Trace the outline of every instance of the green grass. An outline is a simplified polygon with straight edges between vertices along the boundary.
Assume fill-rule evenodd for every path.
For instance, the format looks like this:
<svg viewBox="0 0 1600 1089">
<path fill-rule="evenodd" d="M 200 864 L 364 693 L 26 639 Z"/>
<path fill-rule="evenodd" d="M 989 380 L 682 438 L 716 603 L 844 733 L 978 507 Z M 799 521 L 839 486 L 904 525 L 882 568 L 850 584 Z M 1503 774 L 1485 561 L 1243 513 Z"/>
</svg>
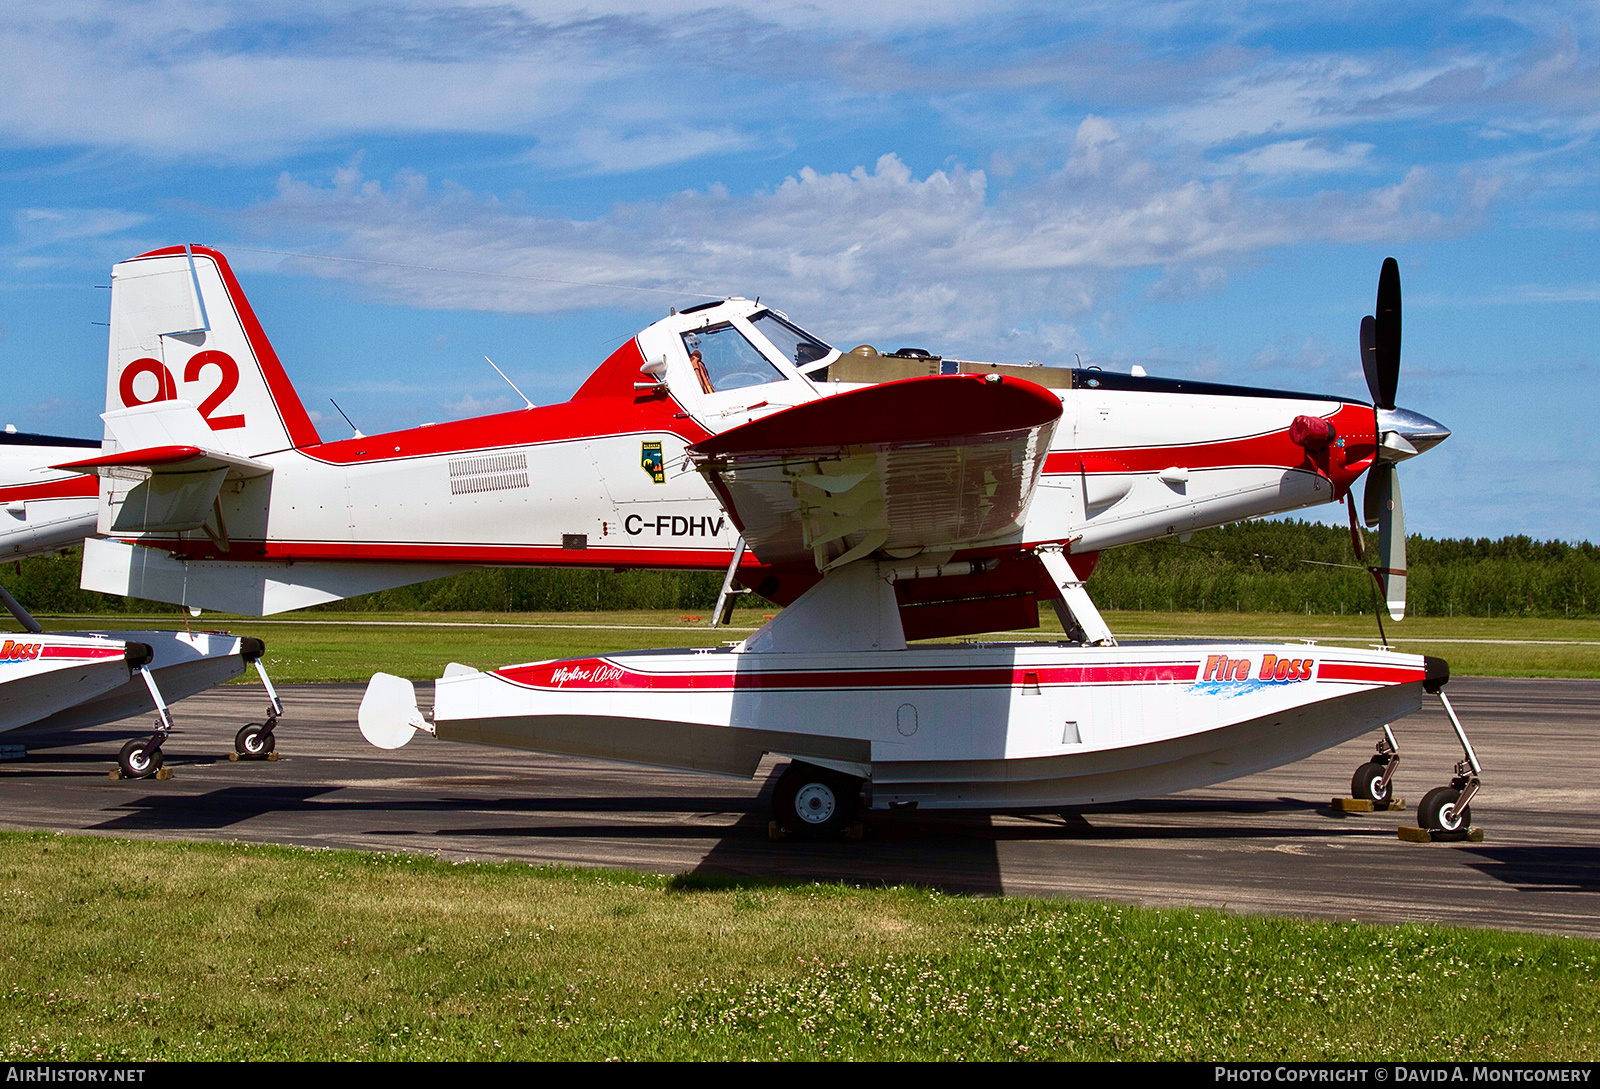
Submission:
<svg viewBox="0 0 1600 1089">
<path fill-rule="evenodd" d="M 448 663 L 457 662 L 483 669 L 522 662 L 644 648 L 714 645 L 721 639 L 742 639 L 749 629 L 709 629 L 703 620 L 685 622 L 677 612 L 478 614 L 321 614 L 303 619 L 265 621 L 205 614 L 202 625 L 262 637 L 267 645 L 266 666 L 275 683 L 366 681 L 377 670 L 421 680 L 436 679 Z M 52 629 L 182 628 L 171 616 L 139 618 L 52 618 L 43 622 Z M 253 670 L 240 677 L 240 683 L 255 683 Z"/>
<path fill-rule="evenodd" d="M 743 883 L 272 847 L 164 843 L 0 833 L 0 897 L 8 922 L 0 1000 L 0 1047 L 6 1060 L 608 1058 L 854 1058 L 1594 1060 L 1600 1016 L 1600 942 L 1425 927 L 1380 927 L 1015 899 L 963 899 L 918 889 Z"/>
<path fill-rule="evenodd" d="M 267 669 L 276 682 L 364 681 L 380 670 L 420 680 L 436 679 L 451 660 L 483 669 L 521 662 L 643 648 L 715 645 L 720 640 L 741 638 L 763 618 L 760 612 L 737 613 L 734 628 L 710 630 L 704 614 L 694 620 L 677 611 L 635 611 L 631 612 L 318 614 L 265 620 L 207 614 L 202 624 L 260 636 L 268 643 Z M 1600 677 L 1600 620 L 1447 618 L 1417 617 L 1385 626 L 1399 650 L 1443 656 L 1457 675 L 1573 677 Z M 1225 638 L 1313 639 L 1362 646 L 1377 642 L 1377 627 L 1370 616 L 1123 611 L 1105 614 L 1111 629 L 1123 637 L 1143 635 Z M 158 617 L 56 617 L 45 621 L 52 629 L 182 627 L 171 615 Z M 1041 630 L 1002 637 L 1056 637 L 1061 629 L 1047 609 Z"/>
</svg>

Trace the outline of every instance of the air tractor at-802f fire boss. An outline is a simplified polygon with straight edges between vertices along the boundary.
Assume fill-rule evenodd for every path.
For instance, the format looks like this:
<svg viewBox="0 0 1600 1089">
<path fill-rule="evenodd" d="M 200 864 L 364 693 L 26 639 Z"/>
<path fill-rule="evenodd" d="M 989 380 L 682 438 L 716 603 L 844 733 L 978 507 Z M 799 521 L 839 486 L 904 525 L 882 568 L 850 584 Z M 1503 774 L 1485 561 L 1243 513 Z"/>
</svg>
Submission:
<svg viewBox="0 0 1600 1089">
<path fill-rule="evenodd" d="M 1083 588 L 1101 549 L 1346 498 L 1366 474 L 1366 520 L 1380 531 L 1378 572 L 1393 616 L 1404 612 L 1404 536 L 1395 466 L 1449 435 L 1441 425 L 1394 405 L 1399 356 L 1399 274 L 1386 262 L 1376 316 L 1363 323 L 1363 353 L 1373 402 L 1131 375 L 941 359 L 922 353 L 840 352 L 765 304 L 734 298 L 675 311 L 616 350 L 567 402 L 390 433 L 323 442 L 220 253 L 176 246 L 115 267 L 105 450 L 62 467 L 100 476 L 100 539 L 85 547 L 85 587 L 255 615 L 276 612 L 488 564 L 717 569 L 786 608 L 736 649 L 609 656 L 603 685 L 551 680 L 560 665 L 451 671 L 438 684 L 432 724 L 396 689 L 371 692 L 373 735 L 392 742 L 419 723 L 452 737 L 747 775 L 764 752 L 791 756 L 777 819 L 796 830 L 827 830 L 865 804 L 1048 806 L 1148 795 L 1246 774 L 1386 725 L 1444 682 L 1444 664 L 1390 652 L 1267 647 L 1298 672 L 1235 695 L 1201 679 L 1208 656 L 1261 655 L 1262 647 L 1119 647 Z M 907 646 L 907 641 L 1036 626 L 1039 600 L 1056 607 L 1070 638 L 1050 645 Z M 1471 755 L 1447 814 L 1462 814 L 1478 780 Z"/>
</svg>

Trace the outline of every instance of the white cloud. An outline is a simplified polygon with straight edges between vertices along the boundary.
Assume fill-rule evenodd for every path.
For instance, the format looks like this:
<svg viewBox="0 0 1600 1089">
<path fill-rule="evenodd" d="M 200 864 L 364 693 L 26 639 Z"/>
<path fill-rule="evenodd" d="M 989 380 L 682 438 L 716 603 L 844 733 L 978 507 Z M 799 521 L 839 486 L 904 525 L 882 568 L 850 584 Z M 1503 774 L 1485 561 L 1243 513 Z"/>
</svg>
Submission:
<svg viewBox="0 0 1600 1089">
<path fill-rule="evenodd" d="M 984 172 L 955 166 L 918 177 L 893 153 L 846 173 L 803 170 L 773 188 L 740 195 L 718 185 L 618 207 L 594 219 L 552 217 L 456 186 L 432 187 L 414 173 L 381 185 L 352 166 L 321 186 L 285 176 L 275 197 L 248 211 L 247 222 L 272 239 L 340 238 L 339 254 L 370 261 L 501 274 L 496 278 L 370 264 L 296 262 L 295 272 L 356 280 L 387 298 L 428 307 L 537 312 L 629 305 L 637 299 L 574 281 L 660 290 L 767 297 L 824 333 L 853 342 L 882 335 L 935 337 L 966 352 L 993 351 L 1013 330 L 1029 328 L 1028 343 L 1038 343 L 1038 328 L 1056 328 L 1063 353 L 1078 340 L 1071 326 L 1118 288 L 1123 270 L 1155 266 L 1166 272 L 1151 294 L 1167 299 L 1221 291 L 1229 263 L 1253 261 L 1264 249 L 1304 242 L 1395 240 L 1450 232 L 1480 209 L 1468 195 L 1441 196 L 1436 180 L 1419 168 L 1397 184 L 1360 192 L 1271 199 L 1239 190 L 1228 180 L 1201 184 L 1165 169 L 1104 119 L 1085 118 L 1068 160 L 1040 182 L 994 193 Z"/>
<path fill-rule="evenodd" d="M 651 169 L 675 163 L 746 150 L 757 145 L 753 137 L 728 126 L 698 129 L 682 125 L 657 124 L 644 131 L 617 132 L 602 125 L 586 126 L 570 135 L 560 134 L 546 140 L 523 157 L 523 161 L 545 167 L 565 168 L 597 173 L 623 173 Z"/>
<path fill-rule="evenodd" d="M 149 216 L 117 209 L 71 208 L 35 208 L 20 209 L 12 215 L 13 225 L 22 245 L 26 247 L 47 245 L 66 240 L 96 238 L 124 231 L 148 221 Z"/>
<path fill-rule="evenodd" d="M 1343 129 L 1471 112 L 1474 126 L 1527 134 L 1588 132 L 1600 127 L 1600 72 L 1570 24 L 1543 26 L 1517 39 L 1431 53 L 1427 46 L 1309 51 L 1258 45 L 1315 17 L 1292 5 L 1159 3 L 1080 6 L 1067 13 L 1024 3 L 978 9 L 954 0 L 900 7 L 829 0 L 709 5 L 695 0 L 621 0 L 549 3 L 463 0 L 352 0 L 251 5 L 235 0 L 64 0 L 8 13 L 0 38 L 8 63 L 6 96 L 0 96 L 0 133 L 28 145 L 105 147 L 166 159 L 249 162 L 372 136 L 456 133 L 527 141 L 537 162 L 590 171 L 626 171 L 771 144 L 786 121 L 810 133 L 876 112 L 902 123 L 929 103 L 1000 152 L 1019 141 L 1058 138 L 1061 117 L 1090 109 L 1159 131 L 1168 142 L 1208 148 L 1267 141 L 1267 148 L 1231 147 L 1241 169 L 1347 169 L 1360 143 L 1318 158 L 1304 138 Z"/>
<path fill-rule="evenodd" d="M 1170 266 L 1166 268 L 1161 279 L 1150 286 L 1145 293 L 1149 298 L 1159 301 L 1182 301 L 1218 295 L 1225 291 L 1228 284 L 1228 275 L 1225 269 L 1212 265 L 1194 267 Z"/>
<path fill-rule="evenodd" d="M 1338 143 L 1324 139 L 1306 138 L 1297 140 L 1281 141 L 1260 146 L 1225 160 L 1223 169 L 1239 173 L 1267 175 L 1319 173 L 1368 169 L 1374 145 L 1367 143 Z"/>
</svg>

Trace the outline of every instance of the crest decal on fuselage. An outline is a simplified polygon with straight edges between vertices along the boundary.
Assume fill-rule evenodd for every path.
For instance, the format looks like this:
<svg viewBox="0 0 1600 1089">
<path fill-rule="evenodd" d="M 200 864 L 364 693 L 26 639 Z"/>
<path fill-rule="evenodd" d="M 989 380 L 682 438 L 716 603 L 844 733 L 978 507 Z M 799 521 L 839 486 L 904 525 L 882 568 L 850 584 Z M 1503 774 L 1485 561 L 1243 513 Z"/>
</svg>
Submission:
<svg viewBox="0 0 1600 1089">
<path fill-rule="evenodd" d="M 655 484 L 665 484 L 665 479 L 663 450 L 661 441 L 650 442 L 646 441 L 641 443 L 641 465 Z"/>
</svg>

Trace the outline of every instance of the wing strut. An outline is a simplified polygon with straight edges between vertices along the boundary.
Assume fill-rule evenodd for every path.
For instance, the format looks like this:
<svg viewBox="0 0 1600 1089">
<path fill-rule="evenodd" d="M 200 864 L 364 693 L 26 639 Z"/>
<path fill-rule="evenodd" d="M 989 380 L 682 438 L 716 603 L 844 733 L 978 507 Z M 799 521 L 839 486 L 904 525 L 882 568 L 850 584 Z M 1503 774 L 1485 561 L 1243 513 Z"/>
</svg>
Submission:
<svg viewBox="0 0 1600 1089">
<path fill-rule="evenodd" d="M 1076 576 L 1059 546 L 1039 550 L 1037 553 L 1059 595 L 1051 600 L 1065 632 L 1070 634 L 1075 627 L 1082 631 L 1084 643 L 1091 645 L 1116 646 L 1116 640 L 1087 593 L 1083 581 Z"/>
</svg>

